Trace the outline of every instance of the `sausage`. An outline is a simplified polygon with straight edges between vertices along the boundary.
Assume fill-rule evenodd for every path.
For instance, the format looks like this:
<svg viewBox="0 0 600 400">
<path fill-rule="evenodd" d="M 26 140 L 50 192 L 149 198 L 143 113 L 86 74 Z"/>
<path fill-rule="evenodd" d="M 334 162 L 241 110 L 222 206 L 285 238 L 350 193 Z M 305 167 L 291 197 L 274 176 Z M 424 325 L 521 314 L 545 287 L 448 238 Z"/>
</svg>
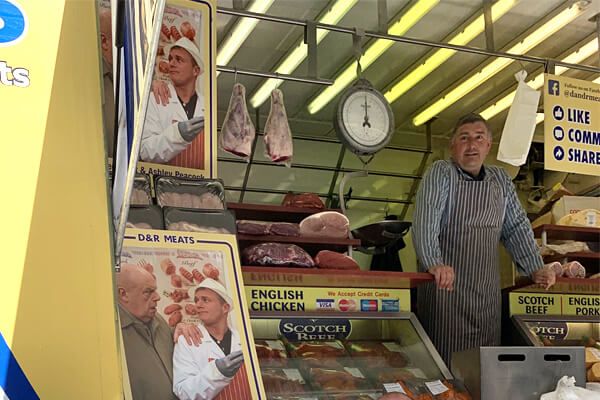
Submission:
<svg viewBox="0 0 600 400">
<path fill-rule="evenodd" d="M 161 60 L 159 63 L 159 64 L 158 68 L 161 73 L 165 73 L 165 74 L 169 73 L 170 69 L 169 64 L 167 61 Z"/>
<path fill-rule="evenodd" d="M 176 267 L 174 263 L 168 258 L 165 258 L 167 259 L 163 259 L 160 263 L 160 266 L 162 270 L 166 275 L 170 275 L 176 272 Z"/>
<path fill-rule="evenodd" d="M 182 286 L 182 280 L 180 276 L 176 274 L 172 274 L 171 277 L 171 285 L 174 287 L 181 288 Z"/>
<path fill-rule="evenodd" d="M 188 38 L 189 40 L 194 41 L 195 35 L 196 34 L 195 30 L 189 22 L 185 21 L 180 26 L 180 30 L 182 35 Z"/>
<path fill-rule="evenodd" d="M 192 271 L 193 279 L 198 283 L 200 283 L 205 279 L 198 269 L 193 269 Z"/>
<path fill-rule="evenodd" d="M 174 40 L 175 41 L 179 40 L 182 37 L 180 33 L 175 26 L 171 26 L 170 30 L 171 36 Z"/>
<path fill-rule="evenodd" d="M 180 322 L 182 321 L 182 315 L 181 311 L 175 311 L 169 318 L 168 322 L 169 326 L 174 327 Z"/>
<path fill-rule="evenodd" d="M 170 38 L 171 34 L 168 27 L 163 23 L 161 26 L 161 33 L 165 35 L 167 37 L 165 38 Z"/>
<path fill-rule="evenodd" d="M 193 304 L 188 303 L 188 304 L 185 305 L 185 311 L 187 315 L 196 315 L 197 313 L 196 306 Z"/>
<path fill-rule="evenodd" d="M 177 303 L 181 302 L 181 301 L 189 298 L 189 296 L 186 289 L 175 289 L 170 295 L 171 300 Z"/>
<path fill-rule="evenodd" d="M 203 267 L 203 271 L 202 271 L 205 276 L 212 279 L 217 280 L 219 279 L 219 271 L 215 266 L 210 263 L 206 263 Z"/>
<path fill-rule="evenodd" d="M 174 313 L 174 312 L 182 309 L 182 306 L 178 304 L 170 304 L 164 308 L 164 313 L 167 315 Z"/>
<path fill-rule="evenodd" d="M 180 274 L 191 284 L 193 284 L 193 277 L 192 273 L 183 267 L 180 267 L 179 270 Z"/>
</svg>

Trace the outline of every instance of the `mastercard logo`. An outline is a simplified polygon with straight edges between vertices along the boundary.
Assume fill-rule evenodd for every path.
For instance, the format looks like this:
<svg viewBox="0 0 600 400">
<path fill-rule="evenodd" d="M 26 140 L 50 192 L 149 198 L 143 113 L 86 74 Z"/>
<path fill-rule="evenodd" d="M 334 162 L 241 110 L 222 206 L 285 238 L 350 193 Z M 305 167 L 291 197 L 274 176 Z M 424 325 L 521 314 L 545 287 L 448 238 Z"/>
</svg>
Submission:
<svg viewBox="0 0 600 400">
<path fill-rule="evenodd" d="M 338 300 L 338 309 L 341 311 L 356 311 L 357 305 L 355 300 L 351 299 L 342 299 Z"/>
</svg>

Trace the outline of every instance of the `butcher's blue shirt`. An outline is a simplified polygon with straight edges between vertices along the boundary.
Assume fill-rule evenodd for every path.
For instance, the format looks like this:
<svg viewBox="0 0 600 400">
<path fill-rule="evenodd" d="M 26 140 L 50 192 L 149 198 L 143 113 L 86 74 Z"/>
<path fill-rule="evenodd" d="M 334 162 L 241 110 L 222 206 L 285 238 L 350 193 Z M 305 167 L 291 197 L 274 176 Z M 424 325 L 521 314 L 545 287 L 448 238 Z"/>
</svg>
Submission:
<svg viewBox="0 0 600 400">
<path fill-rule="evenodd" d="M 459 173 L 465 180 L 475 180 L 472 176 L 463 171 L 453 162 L 449 160 L 443 160 L 434 162 L 425 175 L 418 190 L 413 221 L 413 240 L 421 271 L 425 271 L 436 265 L 446 265 L 439 243 L 440 230 L 448 223 L 448 202 L 454 200 L 448 195 L 455 193 L 459 179 Z M 511 256 L 521 274 L 528 275 L 543 267 L 543 261 L 537 247 L 529 221 L 517 197 L 514 186 L 510 178 L 503 169 L 493 166 L 485 166 L 483 173 L 482 181 L 495 181 L 501 189 L 501 193 L 505 198 L 505 209 L 501 237 L 501 241 Z"/>
</svg>

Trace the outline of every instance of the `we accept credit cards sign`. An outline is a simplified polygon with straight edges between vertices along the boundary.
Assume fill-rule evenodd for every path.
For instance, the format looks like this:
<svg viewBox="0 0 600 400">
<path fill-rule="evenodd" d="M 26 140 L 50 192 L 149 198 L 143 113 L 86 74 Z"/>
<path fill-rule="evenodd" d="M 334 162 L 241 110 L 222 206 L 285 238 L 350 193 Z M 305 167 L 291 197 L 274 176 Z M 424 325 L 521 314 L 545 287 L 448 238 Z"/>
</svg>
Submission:
<svg viewBox="0 0 600 400">
<path fill-rule="evenodd" d="M 564 77 L 546 74 L 544 90 L 544 111 L 545 119 L 544 123 L 545 145 L 545 168 L 551 170 L 577 173 L 597 176 L 600 175 L 600 85 L 592 82 Z"/>
</svg>

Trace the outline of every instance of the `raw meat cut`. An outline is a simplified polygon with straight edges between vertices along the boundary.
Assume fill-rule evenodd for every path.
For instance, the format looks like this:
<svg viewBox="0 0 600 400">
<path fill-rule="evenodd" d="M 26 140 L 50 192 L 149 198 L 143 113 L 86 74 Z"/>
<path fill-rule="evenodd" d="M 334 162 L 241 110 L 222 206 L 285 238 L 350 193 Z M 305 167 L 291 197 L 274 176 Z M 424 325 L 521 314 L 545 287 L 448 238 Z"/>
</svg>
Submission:
<svg viewBox="0 0 600 400">
<path fill-rule="evenodd" d="M 255 343 L 256 352 L 260 362 L 261 367 L 269 366 L 270 367 L 285 367 L 287 364 L 287 354 L 283 342 L 276 340 L 257 340 Z"/>
<path fill-rule="evenodd" d="M 161 206 L 167 206 L 188 208 L 207 209 L 215 209 L 224 210 L 224 205 L 222 199 L 217 195 L 210 192 L 206 192 L 199 195 L 188 193 L 164 192 L 159 194 L 159 201 Z"/>
<path fill-rule="evenodd" d="M 283 100 L 283 95 L 280 90 L 276 89 L 271 93 L 271 108 L 265 126 L 265 132 L 264 136 L 265 146 L 265 156 L 270 157 L 271 161 L 284 164 L 289 167 L 291 164 L 293 153 L 293 144 L 291 131 L 288 122 L 285 108 Z"/>
<path fill-rule="evenodd" d="M 563 275 L 568 278 L 585 278 L 586 272 L 585 268 L 578 262 L 577 261 L 573 261 L 565 264 L 563 264 Z"/>
<path fill-rule="evenodd" d="M 238 234 L 255 235 L 269 235 L 269 223 L 267 222 L 257 221 L 243 220 L 239 220 L 236 222 Z"/>
<path fill-rule="evenodd" d="M 228 109 L 219 140 L 219 146 L 225 151 L 244 158 L 247 160 L 251 152 L 253 142 L 255 138 L 255 129 L 249 116 L 246 105 L 245 94 L 245 87 L 239 83 L 233 85 L 233 91 L 230 100 Z"/>
<path fill-rule="evenodd" d="M 328 250 L 321 250 L 315 257 L 315 262 L 318 268 L 329 269 L 357 270 L 360 269 L 359 265 L 350 257 L 343 254 Z"/>
<path fill-rule="evenodd" d="M 300 232 L 299 225 L 295 223 L 281 222 L 274 222 L 270 224 L 269 233 L 273 235 L 286 236 L 299 236 Z"/>
<path fill-rule="evenodd" d="M 295 369 L 265 369 L 262 373 L 262 378 L 265 389 L 268 395 L 279 394 L 283 395 L 296 394 L 305 394 L 307 390 L 305 383 L 299 370 Z"/>
<path fill-rule="evenodd" d="M 220 275 L 219 271 L 215 266 L 210 263 L 205 263 L 202 269 L 203 274 L 207 277 L 216 280 L 218 280 Z"/>
<path fill-rule="evenodd" d="M 298 224 L 285 222 L 269 222 L 245 220 L 240 220 L 236 222 L 237 226 L 237 230 L 239 234 L 256 235 L 265 235 L 294 236 L 299 236 L 300 232 Z"/>
<path fill-rule="evenodd" d="M 309 372 L 312 380 L 313 385 L 323 391 L 328 391 L 332 390 L 336 391 L 345 390 L 354 390 L 359 389 L 366 384 L 366 378 L 356 376 L 345 370 L 333 370 L 321 368 L 311 368 Z M 359 374 L 363 374 L 358 371 Z"/>
<path fill-rule="evenodd" d="M 563 267 L 560 262 L 556 261 L 545 265 L 544 268 L 549 269 L 550 269 L 555 273 L 556 277 L 561 277 L 563 274 Z"/>
<path fill-rule="evenodd" d="M 300 222 L 300 235 L 310 237 L 347 238 L 349 233 L 349 221 L 347 217 L 340 213 L 333 211 L 325 211 L 308 216 Z"/>
<path fill-rule="evenodd" d="M 244 262 L 248 265 L 279 266 L 302 267 L 314 267 L 314 261 L 308 253 L 296 245 L 290 244 L 272 243 L 271 242 L 253 245 L 248 247 L 243 250 L 243 256 Z"/>
<path fill-rule="evenodd" d="M 331 341 L 329 342 L 290 342 L 289 345 L 291 349 L 290 353 L 293 357 L 312 358 L 332 358 L 347 357 L 347 353 L 340 341 Z"/>
<path fill-rule="evenodd" d="M 233 233 L 224 228 L 220 228 L 207 226 L 201 226 L 191 223 L 184 221 L 174 222 L 169 224 L 167 228 L 168 230 L 177 231 L 195 232 L 204 233 L 215 233 L 228 234 Z"/>
<path fill-rule="evenodd" d="M 289 193 L 284 196 L 282 204 L 284 206 L 290 207 L 311 208 L 323 209 L 325 207 L 323 203 L 317 194 L 313 193 L 301 193 L 299 194 Z"/>
</svg>

